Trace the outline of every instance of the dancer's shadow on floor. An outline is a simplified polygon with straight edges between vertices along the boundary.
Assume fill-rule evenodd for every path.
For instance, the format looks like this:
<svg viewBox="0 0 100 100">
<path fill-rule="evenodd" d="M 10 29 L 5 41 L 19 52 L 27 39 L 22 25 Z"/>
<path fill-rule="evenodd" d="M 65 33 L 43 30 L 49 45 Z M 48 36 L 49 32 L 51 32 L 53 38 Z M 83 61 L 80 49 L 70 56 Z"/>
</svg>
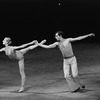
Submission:
<svg viewBox="0 0 100 100">
<path fill-rule="evenodd" d="M 63 91 L 51 92 L 47 93 L 39 92 L 32 91 L 32 88 L 38 87 L 36 88 L 40 87 L 44 88 L 43 87 L 52 85 L 63 81 L 65 80 L 62 78 L 60 78 L 56 80 L 53 82 L 52 82 L 45 84 L 38 84 L 31 86 L 25 88 L 24 91 L 20 92 L 23 93 L 30 93 L 43 94 L 47 94 L 60 93 L 69 93 L 71 91 Z M 90 91 L 94 91 L 93 90 L 87 89 L 82 89 L 77 92 L 74 93 L 85 93 Z M 17 89 L 16 91 L 10 91 L 14 93 L 19 93 Z"/>
<path fill-rule="evenodd" d="M 66 93 L 71 93 L 71 91 L 63 91 L 51 92 L 37 92 L 30 90 L 32 91 L 27 91 L 30 89 L 25 88 L 25 90 L 20 93 L 27 93 L 42 94 L 53 94 Z M 85 93 L 91 91 L 95 91 L 93 90 L 87 89 L 83 89 L 77 92 L 72 92 L 75 93 Z M 13 93 L 19 93 L 18 91 L 10 91 Z"/>
<path fill-rule="evenodd" d="M 38 84 L 31 86 L 25 88 L 26 91 L 32 88 L 37 87 L 43 87 L 52 85 L 63 81 L 65 80 L 62 78 L 60 78 L 52 82 L 44 84 Z"/>
<path fill-rule="evenodd" d="M 60 80 L 60 82 L 64 80 L 65 79 L 61 78 L 57 80 L 56 80 L 53 82 L 52 82 L 45 84 L 38 84 L 31 86 L 25 88 L 24 91 L 20 92 L 23 93 L 21 92 L 26 92 L 31 89 L 35 87 L 43 87 L 55 84 L 59 82 Z M 14 93 L 19 93 L 18 90 L 14 90 L 16 91 L 10 91 Z"/>
<path fill-rule="evenodd" d="M 87 89 L 82 89 L 77 92 L 79 93 L 85 93 L 90 91 L 94 91 L 93 90 Z"/>
</svg>

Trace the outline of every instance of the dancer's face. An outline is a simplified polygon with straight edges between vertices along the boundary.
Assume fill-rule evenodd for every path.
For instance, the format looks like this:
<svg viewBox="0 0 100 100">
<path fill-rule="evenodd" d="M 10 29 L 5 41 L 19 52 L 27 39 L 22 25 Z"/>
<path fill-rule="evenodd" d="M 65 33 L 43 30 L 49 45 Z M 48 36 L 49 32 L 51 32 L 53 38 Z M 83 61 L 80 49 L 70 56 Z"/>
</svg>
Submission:
<svg viewBox="0 0 100 100">
<path fill-rule="evenodd" d="M 56 40 L 58 40 L 59 41 L 61 37 L 62 36 L 57 35 L 59 34 L 57 32 L 55 35 Z"/>
<path fill-rule="evenodd" d="M 6 45 L 7 43 L 6 39 L 3 40 L 3 45 Z"/>
<path fill-rule="evenodd" d="M 7 45 L 11 42 L 10 38 L 4 38 L 3 43 L 3 45 Z"/>
</svg>

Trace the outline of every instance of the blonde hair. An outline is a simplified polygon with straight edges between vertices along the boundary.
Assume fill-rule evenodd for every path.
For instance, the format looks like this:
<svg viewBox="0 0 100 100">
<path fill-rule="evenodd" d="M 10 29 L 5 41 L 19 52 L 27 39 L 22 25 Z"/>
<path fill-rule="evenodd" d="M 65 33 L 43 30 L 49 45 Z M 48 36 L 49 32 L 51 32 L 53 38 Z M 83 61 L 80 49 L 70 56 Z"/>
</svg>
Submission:
<svg viewBox="0 0 100 100">
<path fill-rule="evenodd" d="M 9 37 L 5 37 L 4 40 L 9 44 L 11 44 L 11 38 Z"/>
</svg>

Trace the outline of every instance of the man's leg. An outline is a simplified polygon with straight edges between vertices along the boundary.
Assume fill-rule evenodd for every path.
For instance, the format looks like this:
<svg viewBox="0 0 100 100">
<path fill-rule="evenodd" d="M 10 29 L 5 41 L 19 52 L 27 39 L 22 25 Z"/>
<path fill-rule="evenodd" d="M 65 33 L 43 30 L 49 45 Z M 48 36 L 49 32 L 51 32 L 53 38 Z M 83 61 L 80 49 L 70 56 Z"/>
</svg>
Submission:
<svg viewBox="0 0 100 100">
<path fill-rule="evenodd" d="M 78 73 L 78 69 L 76 57 L 73 57 L 73 58 L 71 62 L 71 67 L 73 80 L 77 82 L 80 86 L 81 88 L 85 88 L 85 85 L 82 85 L 80 81 L 80 79 Z"/>
<path fill-rule="evenodd" d="M 77 82 L 73 80 L 72 76 L 70 72 L 70 65 L 68 63 L 68 59 L 64 59 L 63 65 L 64 75 L 65 78 L 68 83 L 69 87 L 70 87 L 71 91 L 75 91 L 75 90 L 79 89 L 79 84 L 77 84 Z"/>
</svg>

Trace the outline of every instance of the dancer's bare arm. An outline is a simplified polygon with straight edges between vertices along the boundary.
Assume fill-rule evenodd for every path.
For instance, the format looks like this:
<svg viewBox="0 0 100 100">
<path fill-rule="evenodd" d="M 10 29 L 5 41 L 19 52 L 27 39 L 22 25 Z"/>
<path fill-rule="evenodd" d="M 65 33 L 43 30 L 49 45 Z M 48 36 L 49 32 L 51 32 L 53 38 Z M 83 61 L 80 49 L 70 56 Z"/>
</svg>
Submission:
<svg viewBox="0 0 100 100">
<path fill-rule="evenodd" d="M 36 44 L 38 42 L 35 40 L 29 43 L 25 44 L 24 44 L 20 46 L 13 46 L 14 49 L 18 49 L 23 48 L 34 43 Z"/>
<path fill-rule="evenodd" d="M 1 48 L 0 51 L 0 52 L 5 51 L 5 48 Z"/>
<path fill-rule="evenodd" d="M 83 36 L 81 36 L 74 38 L 69 38 L 69 42 L 70 40 L 71 42 L 84 39 L 88 37 L 95 36 L 95 34 L 93 33 L 88 34 Z"/>
<path fill-rule="evenodd" d="M 46 45 L 41 42 L 42 43 L 37 44 L 41 47 L 46 48 L 55 48 L 58 44 L 58 42 L 52 43 L 54 44 Z M 45 42 L 45 41 L 44 40 L 44 42 Z"/>
</svg>

